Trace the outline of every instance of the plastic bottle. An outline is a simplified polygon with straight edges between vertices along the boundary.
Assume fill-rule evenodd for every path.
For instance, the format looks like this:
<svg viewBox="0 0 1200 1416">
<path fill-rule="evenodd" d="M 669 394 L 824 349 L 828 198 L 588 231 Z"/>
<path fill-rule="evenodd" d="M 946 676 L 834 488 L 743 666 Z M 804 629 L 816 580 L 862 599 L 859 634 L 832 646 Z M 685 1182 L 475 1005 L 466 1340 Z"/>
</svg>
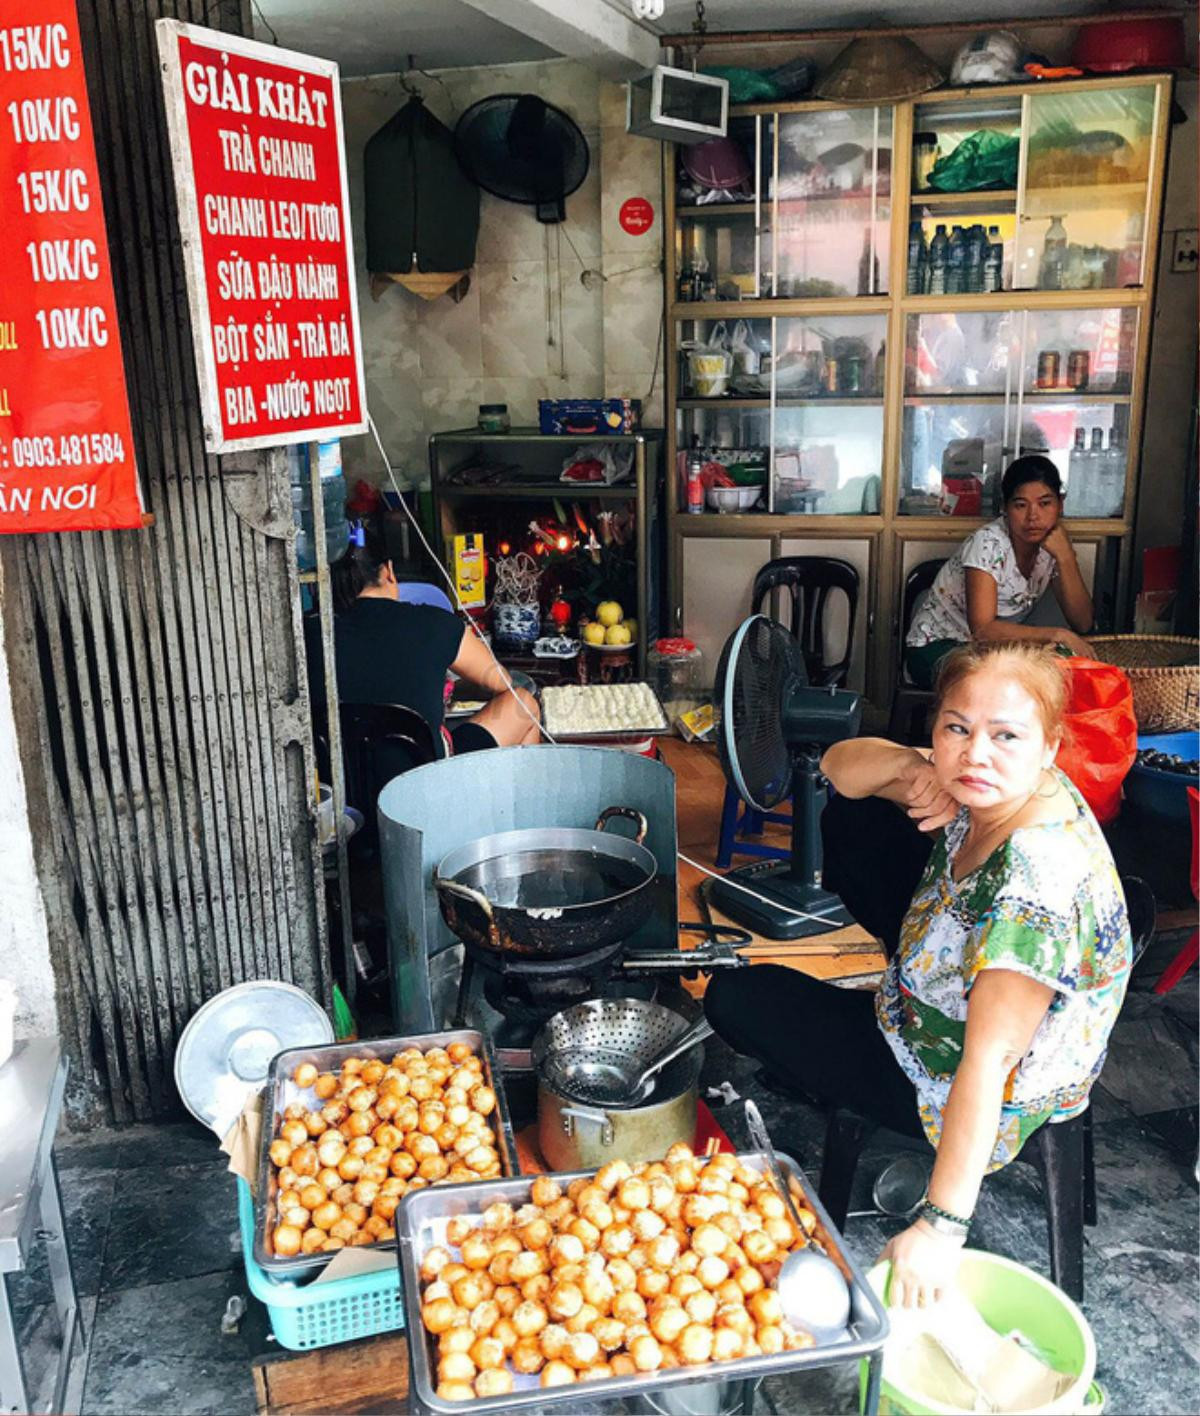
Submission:
<svg viewBox="0 0 1200 1416">
<path fill-rule="evenodd" d="M 1004 249 L 998 225 L 991 225 L 988 229 L 984 260 L 983 287 L 986 292 L 997 292 L 1003 289 L 1003 271 Z"/>
<path fill-rule="evenodd" d="M 686 509 L 689 514 L 700 514 L 704 513 L 705 491 L 701 475 L 704 460 L 698 448 L 688 452 L 686 488 L 687 500 Z"/>
<path fill-rule="evenodd" d="M 945 293 L 950 294 L 966 293 L 967 245 L 962 227 L 954 224 L 949 240 L 946 279 L 945 284 Z"/>
<path fill-rule="evenodd" d="M 332 563 L 346 551 L 349 543 L 350 531 L 345 509 L 347 494 L 343 469 L 340 439 L 332 439 L 318 444 L 318 454 L 325 525 L 325 539 L 327 560 Z"/>
<path fill-rule="evenodd" d="M 1084 427 L 1076 427 L 1074 437 L 1074 443 L 1069 456 L 1065 512 L 1067 516 L 1077 517 L 1085 515 L 1087 502 L 1086 471 L 1087 458 L 1086 433 Z"/>
<path fill-rule="evenodd" d="M 1121 435 L 1116 427 L 1110 429 L 1108 447 L 1103 455 L 1101 484 L 1102 492 L 1097 514 L 1107 517 L 1119 515 L 1123 506 L 1125 482 L 1125 453 L 1121 443 Z"/>
<path fill-rule="evenodd" d="M 970 226 L 964 234 L 965 252 L 964 290 L 968 293 L 982 293 L 984 289 L 983 267 L 985 251 L 987 247 L 986 234 L 982 225 L 977 223 Z"/>
<path fill-rule="evenodd" d="M 908 294 L 921 294 L 925 291 L 928 259 L 928 249 L 921 222 L 913 220 L 910 224 L 908 245 L 906 290 Z"/>
<path fill-rule="evenodd" d="M 1067 234 L 1061 217 L 1056 215 L 1052 219 L 1044 240 L 1039 279 L 1039 289 L 1062 289 L 1067 259 Z"/>
<path fill-rule="evenodd" d="M 929 249 L 927 294 L 947 294 L 947 275 L 949 252 L 949 241 L 944 224 L 937 224 Z"/>
</svg>

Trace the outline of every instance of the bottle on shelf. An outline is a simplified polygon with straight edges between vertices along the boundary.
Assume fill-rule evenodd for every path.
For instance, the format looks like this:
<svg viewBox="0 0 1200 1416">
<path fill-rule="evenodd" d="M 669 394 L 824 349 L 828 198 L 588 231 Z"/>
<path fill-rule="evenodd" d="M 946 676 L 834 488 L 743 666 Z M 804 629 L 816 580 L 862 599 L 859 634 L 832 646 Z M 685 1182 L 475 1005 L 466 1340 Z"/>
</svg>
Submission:
<svg viewBox="0 0 1200 1416">
<path fill-rule="evenodd" d="M 1142 211 L 1133 211 L 1126 222 L 1123 244 L 1118 256 L 1116 266 L 1115 284 L 1119 288 L 1137 287 L 1142 283 L 1143 243 L 1143 223 L 1144 217 Z"/>
<path fill-rule="evenodd" d="M 917 220 L 910 223 L 908 246 L 906 290 L 908 294 L 920 294 L 925 292 L 928 260 L 928 249 L 921 222 Z"/>
<path fill-rule="evenodd" d="M 948 246 L 945 293 L 950 294 L 966 293 L 966 242 L 962 227 L 956 224 L 952 228 Z"/>
<path fill-rule="evenodd" d="M 702 479 L 703 457 L 698 447 L 693 447 L 688 453 L 687 459 L 686 500 L 686 509 L 689 514 L 702 514 L 704 510 L 705 492 Z"/>
<path fill-rule="evenodd" d="M 947 293 L 947 274 L 949 251 L 949 241 L 944 224 L 938 224 L 929 247 L 927 293 L 937 295 Z"/>
<path fill-rule="evenodd" d="M 1061 216 L 1054 215 L 1044 240 L 1039 276 L 1039 288 L 1056 290 L 1064 288 L 1064 277 L 1066 269 L 1068 240 Z"/>
<path fill-rule="evenodd" d="M 983 270 L 983 287 L 986 292 L 1000 292 L 1003 288 L 1004 248 L 998 225 L 988 227 Z"/>
<path fill-rule="evenodd" d="M 1108 445 L 1102 457 L 1097 510 L 1095 514 L 1105 517 L 1119 516 L 1123 508 L 1125 484 L 1125 455 L 1119 430 L 1114 426 L 1110 429 Z"/>
<path fill-rule="evenodd" d="M 988 246 L 986 234 L 983 225 L 975 223 L 965 232 L 966 252 L 965 291 L 969 293 L 981 293 L 985 290 L 984 275 L 984 261 Z"/>
<path fill-rule="evenodd" d="M 1066 515 L 1072 517 L 1082 517 L 1088 514 L 1088 487 L 1086 482 L 1088 458 L 1086 442 L 1086 430 L 1082 427 L 1076 427 L 1074 437 L 1074 443 L 1069 456 L 1066 497 L 1064 510 Z"/>
</svg>

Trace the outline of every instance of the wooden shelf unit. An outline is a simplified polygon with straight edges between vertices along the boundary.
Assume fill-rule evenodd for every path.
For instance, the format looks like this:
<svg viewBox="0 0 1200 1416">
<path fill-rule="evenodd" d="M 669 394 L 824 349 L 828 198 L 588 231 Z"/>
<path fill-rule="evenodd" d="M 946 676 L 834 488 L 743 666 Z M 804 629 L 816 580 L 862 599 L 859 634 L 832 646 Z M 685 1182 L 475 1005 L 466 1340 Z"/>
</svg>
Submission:
<svg viewBox="0 0 1200 1416">
<path fill-rule="evenodd" d="M 849 542 L 862 549 L 859 634 L 867 637 L 857 684 L 878 709 L 888 706 L 897 664 L 901 590 L 905 573 L 923 558 L 919 546 L 937 544 L 940 555 L 989 519 L 900 514 L 901 456 L 905 410 L 914 406 L 1016 402 L 1017 392 L 958 390 L 928 395 L 905 388 L 906 325 L 910 315 L 946 313 L 1132 310 L 1138 315 L 1132 377 L 1120 392 L 1023 389 L 1023 405 L 1064 403 L 1109 406 L 1127 416 L 1126 488 L 1121 517 L 1069 519 L 1067 524 L 1087 571 L 1111 589 L 1110 618 L 1121 628 L 1129 596 L 1134 510 L 1159 238 L 1172 76 L 1139 74 L 1054 82 L 1001 85 L 982 90 L 944 89 L 892 105 L 890 193 L 878 196 L 889 222 L 890 252 L 886 265 L 887 293 L 855 297 L 678 301 L 678 253 L 687 223 L 759 215 L 760 230 L 768 226 L 775 203 L 771 198 L 722 206 L 675 206 L 676 149 L 664 147 L 667 319 L 666 377 L 668 581 L 667 632 L 696 635 L 699 622 L 708 628 L 705 656 L 719 652 L 721 636 L 748 610 L 748 583 L 756 566 L 779 554 L 842 554 Z M 937 295 L 904 293 L 909 223 L 941 208 L 1022 209 L 1021 189 L 959 193 L 911 192 L 913 112 L 974 98 L 1018 98 L 1027 135 L 1031 101 L 1038 96 L 1142 87 L 1156 90 L 1147 182 L 1114 184 L 1101 188 L 1024 186 L 1025 215 L 1035 222 L 1048 219 L 1052 201 L 1073 201 L 1064 214 L 1098 204 L 1125 206 L 1132 190 L 1145 194 L 1142 285 L 1105 289 L 1013 289 L 984 293 Z M 878 515 L 752 513 L 696 516 L 680 511 L 678 495 L 679 414 L 698 409 L 767 410 L 789 406 L 841 406 L 852 419 L 852 405 L 879 406 L 884 410 Z M 849 316 L 886 315 L 886 351 L 882 399 L 857 396 L 698 399 L 683 396 L 680 389 L 679 322 Z M 732 118 L 840 110 L 841 104 L 812 101 L 732 106 Z M 716 599 L 721 607 L 710 614 L 703 607 Z M 705 554 L 689 557 L 691 542 Z"/>
</svg>

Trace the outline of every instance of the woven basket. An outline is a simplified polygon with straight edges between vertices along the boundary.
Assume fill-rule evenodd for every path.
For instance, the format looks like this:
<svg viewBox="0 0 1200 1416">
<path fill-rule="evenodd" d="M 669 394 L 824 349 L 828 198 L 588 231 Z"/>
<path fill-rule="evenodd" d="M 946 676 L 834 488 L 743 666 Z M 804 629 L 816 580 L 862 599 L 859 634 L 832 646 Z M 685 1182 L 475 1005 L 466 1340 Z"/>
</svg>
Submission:
<svg viewBox="0 0 1200 1416">
<path fill-rule="evenodd" d="M 1111 635 L 1088 638 L 1095 659 L 1120 666 L 1131 681 L 1135 713 L 1140 733 L 1178 732 L 1200 728 L 1200 639 L 1175 636 L 1134 635 Z"/>
</svg>

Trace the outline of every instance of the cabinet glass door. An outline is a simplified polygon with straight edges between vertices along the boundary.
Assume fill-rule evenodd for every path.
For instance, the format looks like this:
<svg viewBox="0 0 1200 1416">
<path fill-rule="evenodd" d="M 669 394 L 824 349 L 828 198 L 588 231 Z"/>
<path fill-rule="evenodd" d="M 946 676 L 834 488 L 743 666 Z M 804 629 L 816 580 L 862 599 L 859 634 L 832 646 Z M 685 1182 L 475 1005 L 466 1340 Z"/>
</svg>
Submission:
<svg viewBox="0 0 1200 1416">
<path fill-rule="evenodd" d="M 883 396 L 887 317 L 883 314 L 863 316 L 817 316 L 776 319 L 775 324 L 773 456 L 773 508 L 776 513 L 839 515 L 879 514 L 883 429 Z"/>
<path fill-rule="evenodd" d="M 730 119 L 727 142 L 682 146 L 677 150 L 676 301 L 753 299 L 765 293 L 761 288 L 761 243 L 766 207 L 760 199 L 765 187 L 762 177 L 773 157 L 773 121 L 769 116 Z"/>
<path fill-rule="evenodd" d="M 1015 279 L 1017 288 L 1074 290 L 1137 287 L 1143 282 L 1149 180 L 1160 88 L 1152 83 L 1116 88 L 1037 92 L 1026 99 L 1024 187 L 1020 194 Z"/>
<path fill-rule="evenodd" d="M 892 130 L 892 108 L 854 108 L 779 114 L 776 118 L 772 172 L 769 195 L 771 232 L 762 293 L 783 298 L 815 298 L 881 294 L 887 291 L 890 237 Z"/>
<path fill-rule="evenodd" d="M 993 292 L 1012 288 L 1013 239 L 1015 235 L 1021 123 L 1021 98 L 983 95 L 968 100 L 918 105 L 914 112 L 912 187 L 906 268 L 907 294 L 949 294 Z"/>
<path fill-rule="evenodd" d="M 1021 416 L 1017 425 L 1017 453 L 1042 451 L 1054 461 L 1067 489 L 1065 514 L 1072 517 L 1108 518 L 1120 516 L 1124 508 L 1127 467 L 1130 403 L 1137 334 L 1137 310 L 1113 308 L 1074 310 L 1048 309 L 1025 312 L 1021 377 Z"/>
</svg>

